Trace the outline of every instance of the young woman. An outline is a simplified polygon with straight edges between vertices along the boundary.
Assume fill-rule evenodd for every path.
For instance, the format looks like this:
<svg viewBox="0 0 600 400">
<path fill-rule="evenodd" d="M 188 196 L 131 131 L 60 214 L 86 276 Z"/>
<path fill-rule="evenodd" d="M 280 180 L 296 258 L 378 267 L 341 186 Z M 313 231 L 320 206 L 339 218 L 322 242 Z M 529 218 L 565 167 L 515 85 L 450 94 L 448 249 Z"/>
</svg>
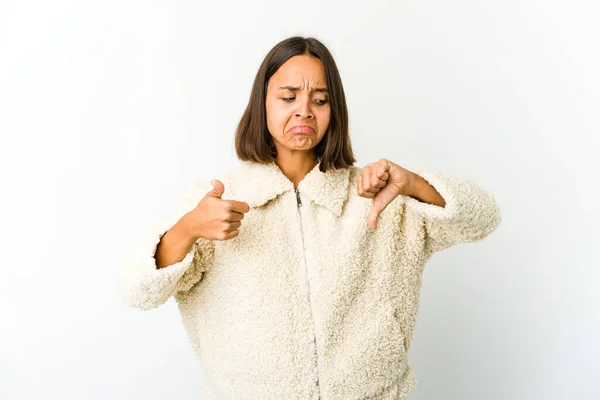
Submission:
<svg viewBox="0 0 600 400">
<path fill-rule="evenodd" d="M 204 371 L 205 399 L 321 399 L 325 400 L 402 399 L 417 386 L 407 356 L 416 322 L 423 267 L 432 254 L 455 244 L 482 240 L 501 223 L 498 205 L 490 194 L 474 182 L 425 170 L 415 173 L 386 158 L 361 168 L 356 167 L 348 130 L 348 117 L 342 81 L 331 53 L 315 38 L 292 37 L 277 44 L 266 56 L 255 79 L 248 105 L 239 124 L 234 142 L 241 165 L 217 178 L 193 186 L 180 206 L 153 231 L 138 256 L 121 271 L 121 294 L 128 305 L 142 309 L 155 308 L 174 295 L 190 340 Z"/>
</svg>

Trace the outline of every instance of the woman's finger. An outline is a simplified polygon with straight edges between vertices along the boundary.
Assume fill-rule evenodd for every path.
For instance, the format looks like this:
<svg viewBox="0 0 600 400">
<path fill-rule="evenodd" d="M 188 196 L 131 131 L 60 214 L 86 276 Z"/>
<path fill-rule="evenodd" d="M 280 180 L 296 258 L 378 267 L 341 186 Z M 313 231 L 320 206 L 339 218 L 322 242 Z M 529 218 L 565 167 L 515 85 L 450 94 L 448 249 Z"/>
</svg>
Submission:
<svg viewBox="0 0 600 400">
<path fill-rule="evenodd" d="M 370 198 L 374 197 L 377 191 L 373 192 L 373 189 L 367 180 L 364 176 L 365 175 L 361 174 L 358 179 L 357 188 L 358 186 L 358 193 L 361 197 Z"/>
<path fill-rule="evenodd" d="M 229 222 L 228 225 L 225 230 L 228 233 L 233 232 L 233 231 L 238 229 L 241 225 L 241 222 L 239 221 L 235 221 L 237 222 Z"/>
</svg>

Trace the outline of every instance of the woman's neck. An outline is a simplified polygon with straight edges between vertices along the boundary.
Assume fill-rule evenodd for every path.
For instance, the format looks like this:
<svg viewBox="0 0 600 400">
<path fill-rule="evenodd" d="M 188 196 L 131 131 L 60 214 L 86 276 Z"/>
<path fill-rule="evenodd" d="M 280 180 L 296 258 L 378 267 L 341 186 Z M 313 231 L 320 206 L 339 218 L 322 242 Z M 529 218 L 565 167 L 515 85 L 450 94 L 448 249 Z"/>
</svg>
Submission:
<svg viewBox="0 0 600 400">
<path fill-rule="evenodd" d="M 294 183 L 294 188 L 297 189 L 298 185 L 311 170 L 317 165 L 318 161 L 314 161 L 314 154 L 310 154 L 301 156 L 299 155 L 288 157 L 284 157 L 278 156 L 275 162 L 287 178 Z"/>
</svg>

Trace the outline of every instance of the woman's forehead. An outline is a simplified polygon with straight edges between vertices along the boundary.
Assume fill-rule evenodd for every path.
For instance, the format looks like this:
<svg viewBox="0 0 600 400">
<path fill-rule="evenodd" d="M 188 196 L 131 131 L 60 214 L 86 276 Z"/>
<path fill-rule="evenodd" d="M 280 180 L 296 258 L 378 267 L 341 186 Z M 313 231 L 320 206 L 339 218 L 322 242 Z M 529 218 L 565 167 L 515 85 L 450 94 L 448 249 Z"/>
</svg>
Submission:
<svg viewBox="0 0 600 400">
<path fill-rule="evenodd" d="M 291 88 L 295 88 L 299 90 L 308 87 L 311 89 L 320 88 L 325 88 L 325 70 L 321 61 L 313 57 L 307 56 L 294 56 L 285 62 L 271 78 L 269 83 L 274 85 L 277 89 L 284 88 L 281 90 L 291 90 Z"/>
</svg>

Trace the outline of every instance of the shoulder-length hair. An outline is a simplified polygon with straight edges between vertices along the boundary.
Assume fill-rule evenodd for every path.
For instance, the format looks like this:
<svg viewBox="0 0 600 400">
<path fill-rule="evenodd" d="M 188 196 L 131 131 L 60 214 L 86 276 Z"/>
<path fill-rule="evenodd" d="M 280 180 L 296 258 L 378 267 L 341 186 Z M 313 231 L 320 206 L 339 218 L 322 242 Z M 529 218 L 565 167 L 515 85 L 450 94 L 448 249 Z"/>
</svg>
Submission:
<svg viewBox="0 0 600 400">
<path fill-rule="evenodd" d="M 266 56 L 258 71 L 253 84 L 248 104 L 241 118 L 236 131 L 235 144 L 238 159 L 245 161 L 252 161 L 263 163 L 274 161 L 277 156 L 277 151 L 267 127 L 266 108 L 266 94 L 269 80 L 284 63 L 293 56 L 302 55 L 308 55 L 319 59 L 324 65 L 327 88 L 329 92 L 330 112 L 330 122 L 326 133 L 315 149 L 316 154 L 315 159 L 320 161 L 320 171 L 325 172 L 331 169 L 346 168 L 354 164 L 355 160 L 349 135 L 348 112 L 341 78 L 333 57 L 327 48 L 318 39 L 295 36 L 284 40 L 275 45 Z"/>
</svg>

